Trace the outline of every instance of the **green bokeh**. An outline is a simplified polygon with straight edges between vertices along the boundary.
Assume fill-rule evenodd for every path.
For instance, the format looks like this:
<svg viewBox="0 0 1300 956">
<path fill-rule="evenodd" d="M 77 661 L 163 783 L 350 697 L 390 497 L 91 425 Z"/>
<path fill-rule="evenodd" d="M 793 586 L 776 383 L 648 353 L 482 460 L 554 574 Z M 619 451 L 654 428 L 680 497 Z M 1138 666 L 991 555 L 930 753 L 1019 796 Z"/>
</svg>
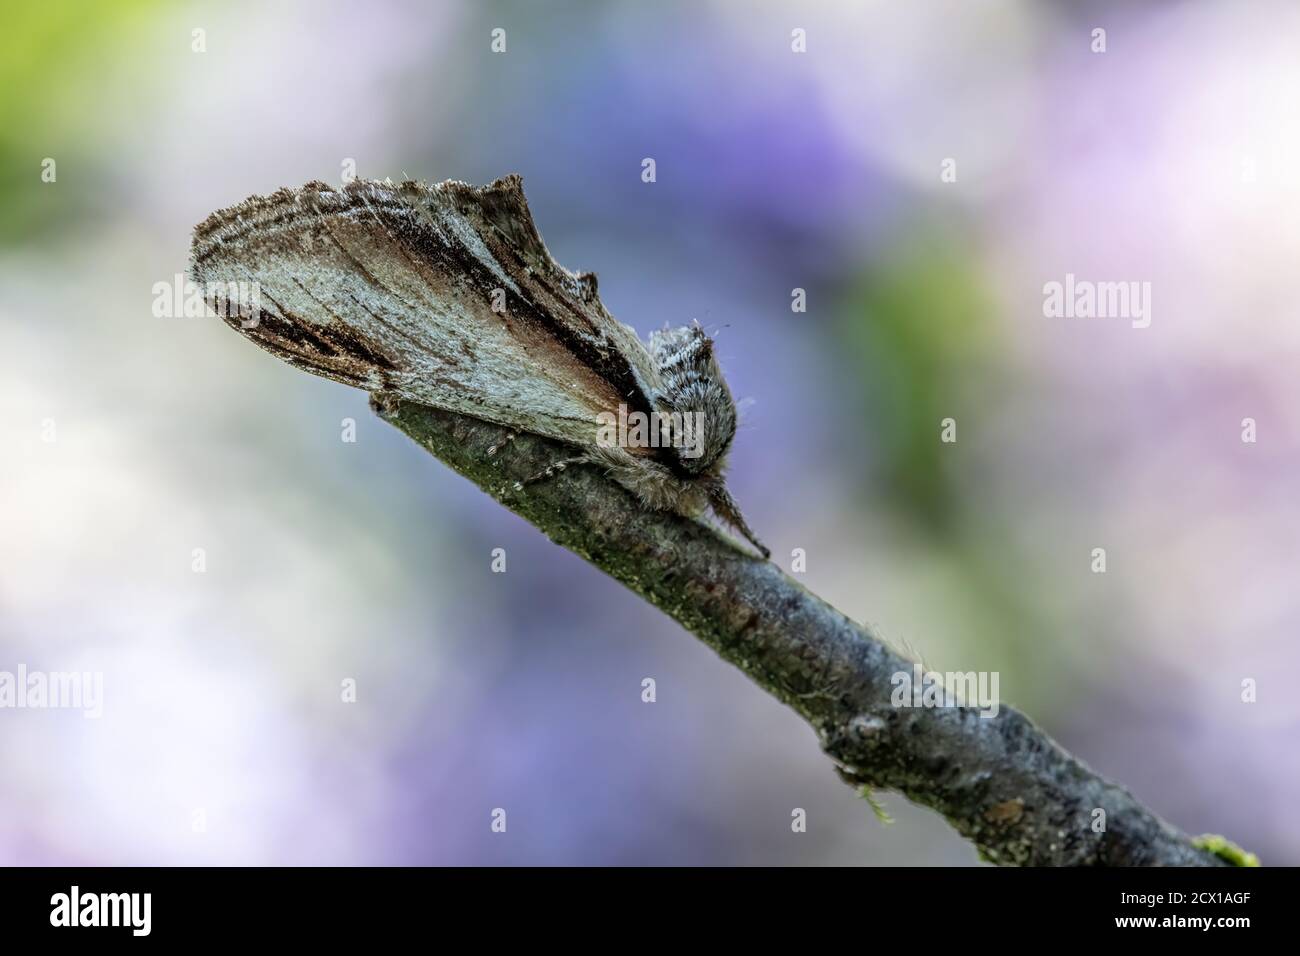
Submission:
<svg viewBox="0 0 1300 956">
<path fill-rule="evenodd" d="M 7 2 L 0 6 L 0 142 L 0 243 L 12 244 L 40 237 L 75 220 L 90 188 L 87 177 L 67 176 L 68 171 L 91 160 L 104 148 L 105 118 L 100 101 L 110 74 L 118 80 L 135 72 L 122 70 L 145 19 L 140 15 L 156 6 L 156 0 L 118 0 L 111 4 L 87 4 L 52 0 L 40 3 Z M 42 162 L 48 156 L 57 162 L 58 188 L 32 189 L 31 184 L 41 182 Z"/>
</svg>

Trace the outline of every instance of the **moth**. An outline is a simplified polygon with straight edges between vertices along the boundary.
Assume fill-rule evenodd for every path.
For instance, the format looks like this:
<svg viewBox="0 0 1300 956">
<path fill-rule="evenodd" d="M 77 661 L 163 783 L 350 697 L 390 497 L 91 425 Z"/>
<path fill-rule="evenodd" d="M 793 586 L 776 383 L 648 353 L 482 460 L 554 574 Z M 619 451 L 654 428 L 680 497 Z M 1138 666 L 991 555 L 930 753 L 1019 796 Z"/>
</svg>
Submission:
<svg viewBox="0 0 1300 956">
<path fill-rule="evenodd" d="M 317 181 L 248 200 L 213 214 L 194 230 L 190 274 L 224 322 L 264 349 L 299 368 L 382 396 L 387 394 L 561 441 L 577 449 L 576 457 L 552 465 L 547 476 L 573 463 L 596 464 L 648 506 L 698 519 L 710 510 L 768 557 L 725 485 L 725 468 L 736 431 L 737 410 L 709 337 L 697 324 L 657 331 L 644 344 L 633 329 L 615 320 L 600 301 L 594 273 L 571 273 L 553 260 L 536 228 L 517 174 L 478 188 L 456 181 L 436 183 L 355 180 L 337 189 Z M 659 424 L 650 441 L 598 441 L 599 422 L 636 413 Z M 672 441 L 672 425 L 698 422 L 688 441 Z M 242 290 L 234 303 L 222 290 Z"/>
</svg>

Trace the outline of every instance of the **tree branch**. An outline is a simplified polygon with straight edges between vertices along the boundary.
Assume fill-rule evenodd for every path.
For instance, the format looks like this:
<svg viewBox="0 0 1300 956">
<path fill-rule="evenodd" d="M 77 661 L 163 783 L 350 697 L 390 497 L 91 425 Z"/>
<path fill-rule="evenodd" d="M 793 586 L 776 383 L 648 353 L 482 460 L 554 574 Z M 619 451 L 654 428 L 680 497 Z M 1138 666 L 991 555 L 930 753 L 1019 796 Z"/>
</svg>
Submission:
<svg viewBox="0 0 1300 956">
<path fill-rule="evenodd" d="M 991 862 L 1009 865 L 1225 865 L 1225 861 L 1160 819 L 1124 789 L 1100 777 L 1062 749 L 1022 714 L 1004 705 L 991 719 L 968 707 L 900 708 L 891 705 L 892 674 L 912 671 L 912 663 L 783 573 L 708 527 L 668 513 L 648 511 L 595 467 L 579 465 L 517 493 L 512 486 L 573 451 L 539 436 L 522 434 L 493 454 L 487 450 L 508 434 L 503 427 L 384 396 L 372 396 L 374 410 L 441 460 L 548 535 L 657 606 L 810 723 L 843 779 L 855 787 L 893 790 L 939 812 Z M 1105 809 L 1105 831 L 1097 834 L 1092 827 L 1095 808 Z"/>
</svg>

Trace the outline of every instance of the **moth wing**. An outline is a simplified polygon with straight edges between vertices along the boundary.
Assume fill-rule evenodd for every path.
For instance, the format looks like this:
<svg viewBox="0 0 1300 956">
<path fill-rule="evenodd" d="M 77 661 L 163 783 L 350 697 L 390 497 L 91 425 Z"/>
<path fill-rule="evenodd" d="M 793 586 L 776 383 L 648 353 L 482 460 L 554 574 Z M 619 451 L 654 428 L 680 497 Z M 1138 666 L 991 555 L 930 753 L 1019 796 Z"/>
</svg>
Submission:
<svg viewBox="0 0 1300 956">
<path fill-rule="evenodd" d="M 613 319 L 600 303 L 593 275 L 573 275 L 553 261 L 537 232 L 516 175 L 479 189 L 455 181 L 436 184 L 355 181 L 338 190 L 318 182 L 247 201 L 212 215 L 195 230 L 190 273 L 228 324 L 262 347 L 302 369 L 372 392 L 388 391 L 411 400 L 584 446 L 596 442 L 596 416 L 624 404 L 648 412 L 659 381 L 651 358 L 634 331 Z M 234 308 L 223 287 L 247 299 Z"/>
</svg>

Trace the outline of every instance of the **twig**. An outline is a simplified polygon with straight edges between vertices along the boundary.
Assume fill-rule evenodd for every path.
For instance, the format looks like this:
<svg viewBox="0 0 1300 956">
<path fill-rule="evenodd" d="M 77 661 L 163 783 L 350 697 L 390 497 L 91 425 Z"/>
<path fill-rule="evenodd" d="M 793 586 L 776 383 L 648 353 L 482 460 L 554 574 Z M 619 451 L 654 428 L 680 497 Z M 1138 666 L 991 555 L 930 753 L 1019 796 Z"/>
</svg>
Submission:
<svg viewBox="0 0 1300 956">
<path fill-rule="evenodd" d="M 570 468 L 551 480 L 514 492 L 513 485 L 569 454 L 564 445 L 523 433 L 504 446 L 505 428 L 382 395 L 371 404 L 382 417 L 539 529 L 657 606 L 810 723 L 844 781 L 861 788 L 894 790 L 939 812 L 991 862 L 1008 865 L 1136 865 L 1225 866 L 1225 860 L 1156 816 L 1125 790 L 1092 772 L 1014 709 L 1004 706 L 991 718 L 970 707 L 900 708 L 891 705 L 892 675 L 912 671 L 912 663 L 769 563 L 708 527 L 668 513 L 645 511 L 625 490 L 589 466 Z M 1094 832 L 1097 808 L 1105 811 L 1103 832 Z"/>
</svg>

